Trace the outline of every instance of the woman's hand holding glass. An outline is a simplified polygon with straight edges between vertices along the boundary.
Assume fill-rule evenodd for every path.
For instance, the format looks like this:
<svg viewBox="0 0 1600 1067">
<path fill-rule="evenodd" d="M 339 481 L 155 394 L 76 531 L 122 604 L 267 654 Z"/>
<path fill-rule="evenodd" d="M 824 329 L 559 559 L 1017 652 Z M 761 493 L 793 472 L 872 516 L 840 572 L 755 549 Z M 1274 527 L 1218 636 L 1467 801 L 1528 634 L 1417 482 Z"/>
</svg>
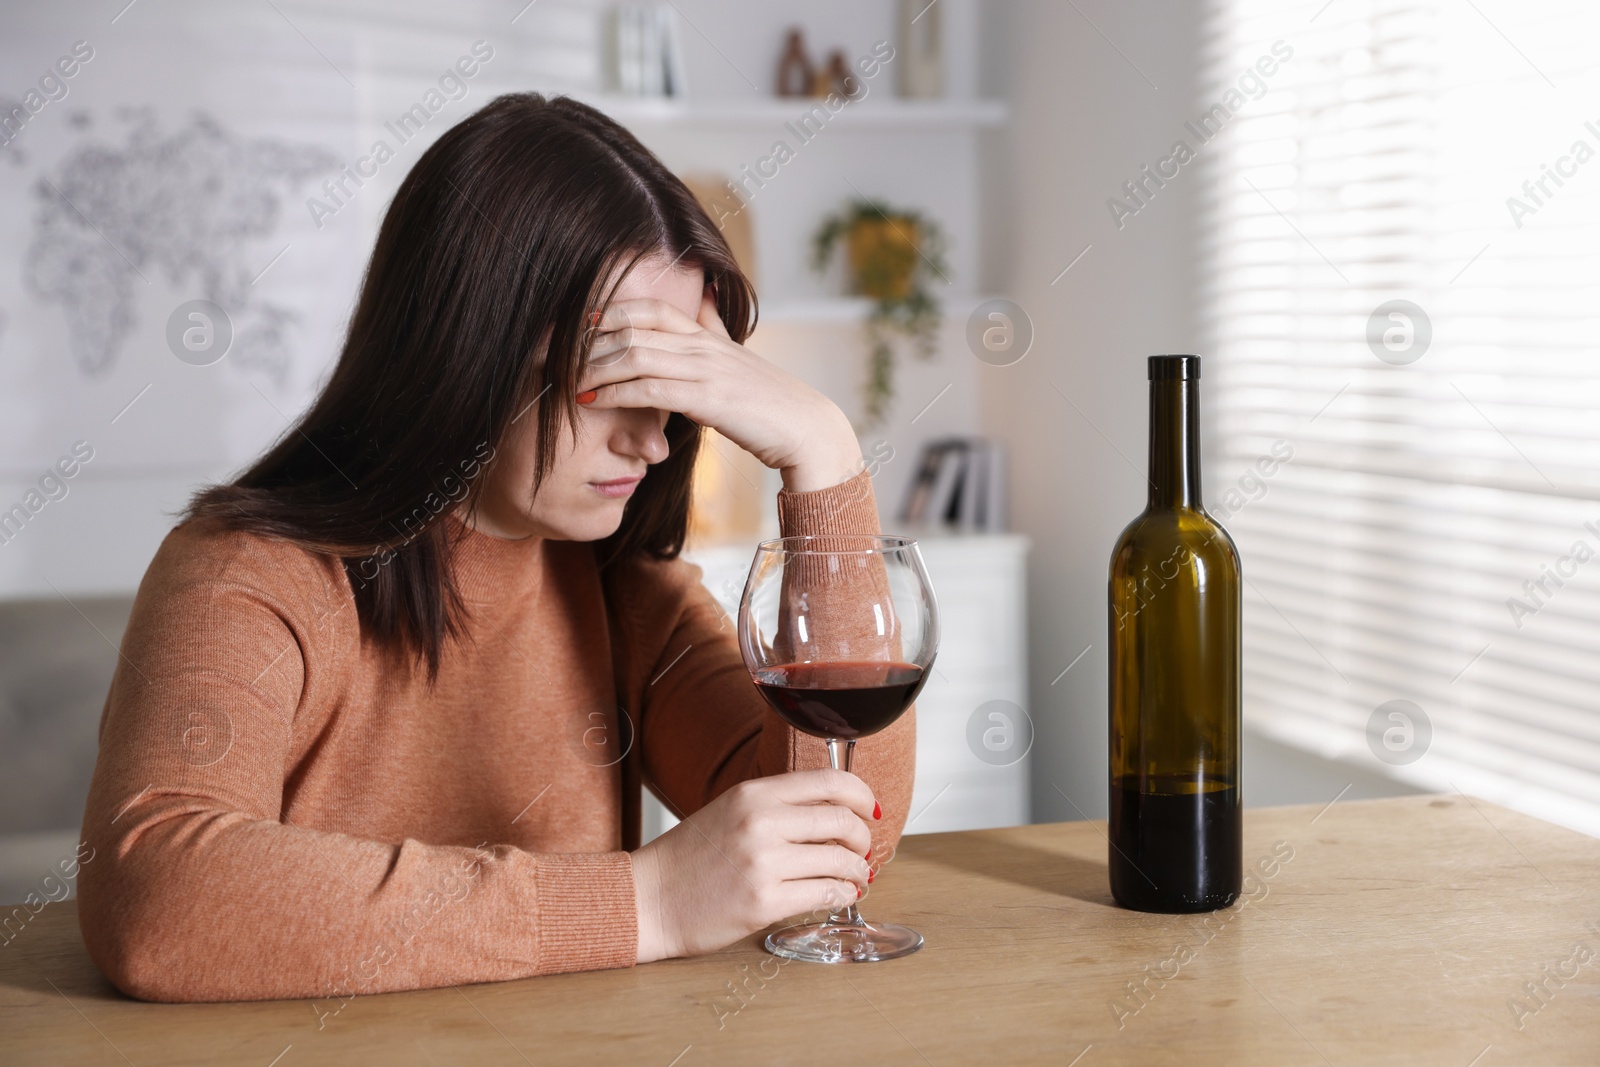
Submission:
<svg viewBox="0 0 1600 1067">
<path fill-rule="evenodd" d="M 790 915 L 841 908 L 857 899 L 871 877 L 867 863 L 876 801 L 869 788 L 858 776 L 841 770 L 821 769 L 793 772 L 741 782 L 653 841 L 631 854 L 637 897 L 640 963 L 716 950 Z"/>
</svg>

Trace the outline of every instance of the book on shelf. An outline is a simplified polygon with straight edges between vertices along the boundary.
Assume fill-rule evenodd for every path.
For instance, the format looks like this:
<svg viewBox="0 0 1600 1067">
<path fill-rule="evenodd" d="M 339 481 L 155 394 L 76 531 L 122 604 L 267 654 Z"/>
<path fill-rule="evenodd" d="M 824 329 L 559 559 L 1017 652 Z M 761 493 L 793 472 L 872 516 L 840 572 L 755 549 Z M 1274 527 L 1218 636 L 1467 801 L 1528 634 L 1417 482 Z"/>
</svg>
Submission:
<svg viewBox="0 0 1600 1067">
<path fill-rule="evenodd" d="M 998 532 L 1006 529 L 1008 500 L 1006 483 L 1007 469 L 1005 447 L 1001 442 L 979 437 L 952 437 L 931 441 L 924 445 L 918 465 L 900 514 L 900 519 L 910 524 L 947 525 L 969 531 Z"/>
<path fill-rule="evenodd" d="M 683 98 L 686 94 L 686 71 L 680 30 L 673 5 L 665 2 L 642 4 L 620 4 L 606 10 L 604 26 L 606 88 L 612 92 L 634 97 Z"/>
</svg>

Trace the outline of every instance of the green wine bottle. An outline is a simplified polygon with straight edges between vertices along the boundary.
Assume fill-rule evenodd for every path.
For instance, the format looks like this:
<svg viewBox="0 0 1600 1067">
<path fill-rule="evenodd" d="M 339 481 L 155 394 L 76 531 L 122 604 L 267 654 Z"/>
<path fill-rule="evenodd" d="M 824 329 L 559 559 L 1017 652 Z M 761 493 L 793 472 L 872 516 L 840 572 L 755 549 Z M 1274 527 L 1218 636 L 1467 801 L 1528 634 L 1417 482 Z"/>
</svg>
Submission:
<svg viewBox="0 0 1600 1067">
<path fill-rule="evenodd" d="M 1240 795 L 1240 562 L 1233 540 L 1202 506 L 1198 420 L 1199 356 L 1188 355 L 1149 356 L 1149 490 L 1147 507 L 1122 531 L 1111 558 L 1109 580 L 1109 869 L 1112 894 L 1121 906 L 1142 911 L 1170 913 L 1209 911 L 1232 904 L 1242 882 L 1242 809 Z"/>
</svg>

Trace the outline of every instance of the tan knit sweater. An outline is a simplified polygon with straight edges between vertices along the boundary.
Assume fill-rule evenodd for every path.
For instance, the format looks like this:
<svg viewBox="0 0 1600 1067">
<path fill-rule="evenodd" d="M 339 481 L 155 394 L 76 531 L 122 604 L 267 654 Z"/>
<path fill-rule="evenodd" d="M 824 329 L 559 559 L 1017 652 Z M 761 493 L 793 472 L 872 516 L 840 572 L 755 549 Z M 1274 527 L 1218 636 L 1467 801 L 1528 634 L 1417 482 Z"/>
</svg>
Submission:
<svg viewBox="0 0 1600 1067">
<path fill-rule="evenodd" d="M 161 1001 L 330 997 L 510 979 L 546 973 L 631 966 L 637 961 L 636 899 L 628 850 L 638 846 L 641 781 L 680 814 L 693 813 L 740 780 L 827 765 L 824 742 L 791 729 L 764 705 L 739 658 L 734 628 L 686 561 L 635 561 L 602 578 L 589 543 L 508 539 L 467 530 L 454 562 L 471 613 L 468 639 L 448 644 L 436 686 L 428 690 L 425 669 L 402 677 L 361 639 L 353 597 L 342 565 L 288 542 L 220 530 L 201 520 L 170 532 L 141 584 L 105 709 L 82 835 L 97 855 L 78 875 L 80 929 L 94 962 L 126 994 Z M 858 744 L 854 769 L 876 793 L 885 814 L 874 828 L 876 854 L 886 854 L 903 830 L 912 787 L 915 727 L 913 714 Z M 865 472 L 833 488 L 778 495 L 784 535 L 879 531 L 871 483 Z"/>
</svg>

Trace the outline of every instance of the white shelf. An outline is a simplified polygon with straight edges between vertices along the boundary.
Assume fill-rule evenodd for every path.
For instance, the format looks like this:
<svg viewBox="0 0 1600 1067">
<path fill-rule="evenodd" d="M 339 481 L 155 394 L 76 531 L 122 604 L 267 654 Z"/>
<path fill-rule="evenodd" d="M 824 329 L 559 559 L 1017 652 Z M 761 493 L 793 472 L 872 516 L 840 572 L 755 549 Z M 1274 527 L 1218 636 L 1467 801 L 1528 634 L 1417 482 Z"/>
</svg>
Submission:
<svg viewBox="0 0 1600 1067">
<path fill-rule="evenodd" d="M 866 319 L 871 306 L 870 298 L 863 297 L 814 297 L 793 299 L 776 299 L 760 302 L 757 330 L 765 326 L 774 326 L 860 322 Z"/>
<path fill-rule="evenodd" d="M 627 97 L 614 95 L 569 93 L 625 124 L 676 125 L 734 129 L 780 127 L 786 122 L 794 121 L 822 102 L 821 98 L 764 98 L 716 101 Z M 1009 117 L 1005 102 L 994 100 L 908 100 L 884 96 L 879 89 L 865 99 L 829 115 L 827 127 L 858 131 L 959 132 L 1004 125 Z"/>
<path fill-rule="evenodd" d="M 757 330 L 766 325 L 795 325 L 857 322 L 865 320 L 873 303 L 868 297 L 843 297 L 778 298 L 760 301 Z M 944 318 L 967 317 L 976 306 L 995 294 L 939 294 Z"/>
</svg>

